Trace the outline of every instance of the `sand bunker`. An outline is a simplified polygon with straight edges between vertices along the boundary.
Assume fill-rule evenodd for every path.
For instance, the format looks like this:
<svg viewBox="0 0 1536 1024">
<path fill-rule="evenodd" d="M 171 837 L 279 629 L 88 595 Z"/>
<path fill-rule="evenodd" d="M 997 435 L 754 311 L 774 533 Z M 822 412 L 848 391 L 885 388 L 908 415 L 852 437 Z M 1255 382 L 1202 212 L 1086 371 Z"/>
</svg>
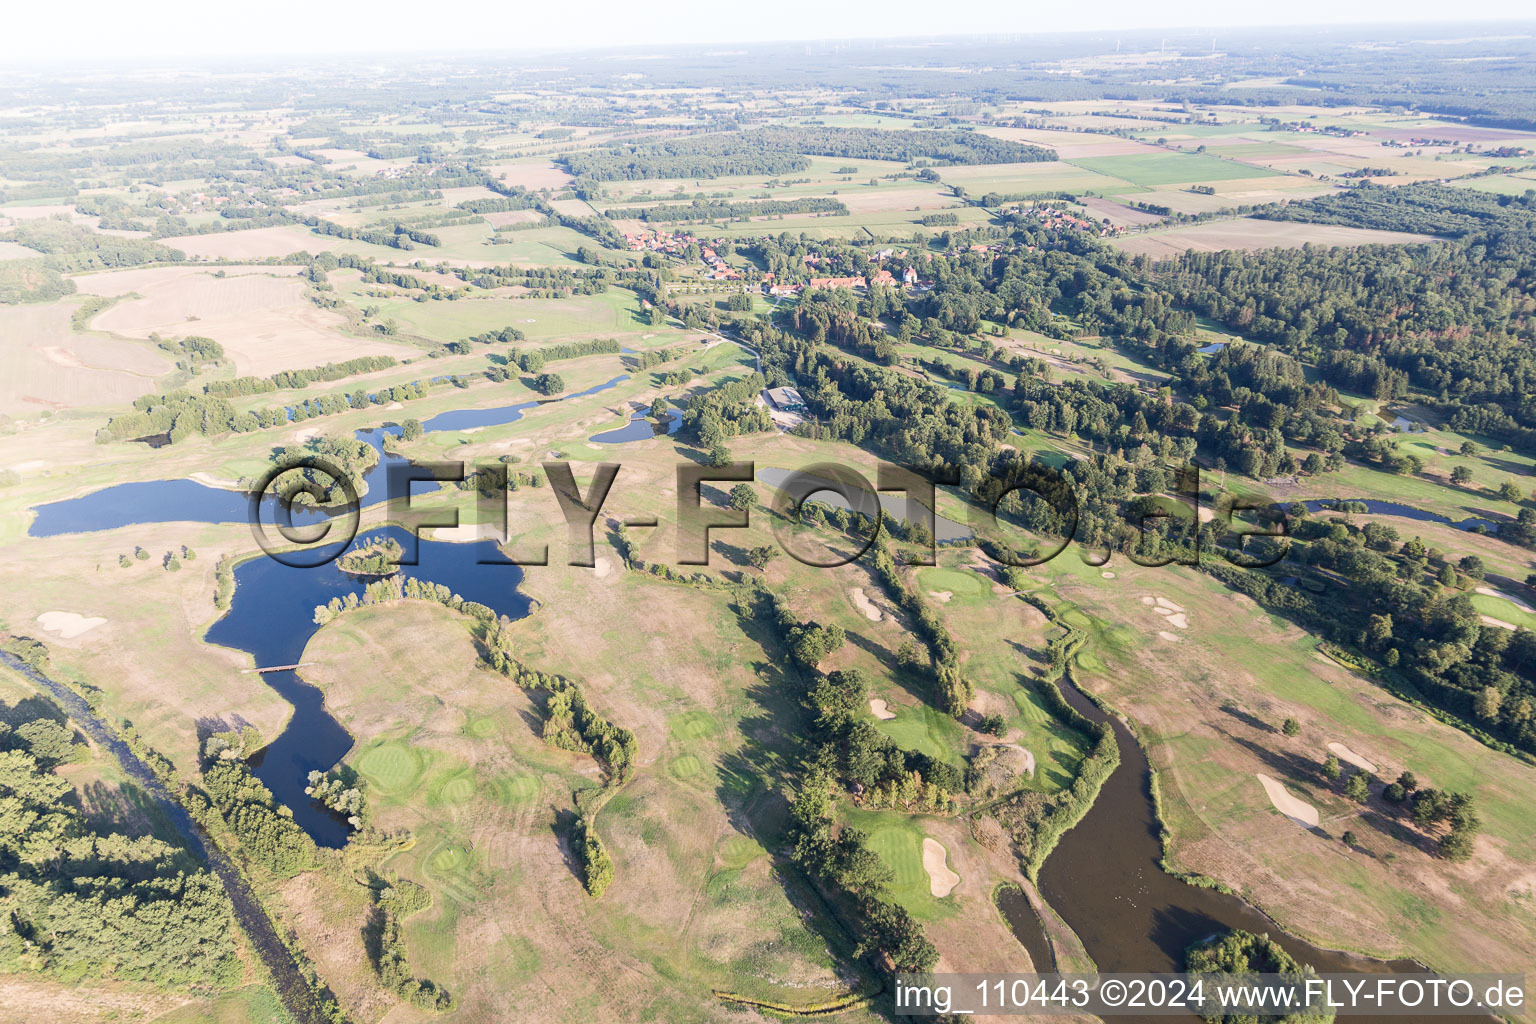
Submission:
<svg viewBox="0 0 1536 1024">
<path fill-rule="evenodd" d="M 1150 596 L 1142 596 L 1141 601 L 1144 605 L 1151 606 L 1156 604 L 1156 600 Z"/>
<path fill-rule="evenodd" d="M 930 878 L 930 891 L 933 896 L 939 898 L 947 897 L 960 881 L 960 877 L 947 866 L 947 852 L 944 846 L 932 838 L 925 837 L 923 843 L 923 859 L 924 867 Z"/>
<path fill-rule="evenodd" d="M 889 710 L 886 703 L 883 699 L 875 698 L 871 698 L 869 704 L 871 712 L 877 719 L 886 720 L 894 719 L 897 716 Z"/>
<path fill-rule="evenodd" d="M 594 570 L 597 578 L 601 579 L 609 576 L 612 571 L 612 566 L 610 561 L 605 557 L 600 557 L 595 560 Z"/>
<path fill-rule="evenodd" d="M 456 527 L 436 527 L 432 529 L 431 540 L 455 543 L 469 543 L 487 539 L 501 541 L 505 539 L 495 525 L 490 523 L 461 523 Z"/>
<path fill-rule="evenodd" d="M 928 591 L 929 595 L 942 603 L 948 603 L 953 596 L 953 592 L 949 591 Z"/>
<path fill-rule="evenodd" d="M 76 613 L 57 611 L 49 611 L 39 615 L 36 620 L 45 631 L 57 634 L 66 639 L 78 636 L 106 623 L 107 619 L 100 617 L 86 617 Z"/>
<path fill-rule="evenodd" d="M 883 617 L 881 610 L 872 602 L 861 588 L 852 588 L 849 592 L 850 597 L 857 608 L 869 621 L 880 621 Z"/>
<path fill-rule="evenodd" d="M 1160 595 L 1156 597 L 1155 601 L 1158 606 L 1174 612 L 1184 612 L 1185 609 Z"/>
<path fill-rule="evenodd" d="M 1316 808 L 1291 794 L 1280 782 L 1260 772 L 1257 777 L 1274 807 L 1281 813 L 1307 828 L 1317 828 L 1319 824 L 1319 816 Z"/>
<path fill-rule="evenodd" d="M 1177 642 L 1181 639 L 1177 634 L 1165 630 L 1163 631 L 1159 631 L 1159 635 L 1163 640 Z"/>
<path fill-rule="evenodd" d="M 1515 624 L 1487 615 L 1480 616 L 1482 624 L 1492 626 L 1504 628 L 1514 631 L 1520 628 Z"/>
<path fill-rule="evenodd" d="M 1348 763 L 1364 771 L 1374 774 L 1379 770 L 1375 764 L 1363 756 L 1355 752 L 1345 745 L 1337 742 L 1331 742 L 1327 745 L 1330 752 L 1337 756 L 1340 760 Z"/>
<path fill-rule="evenodd" d="M 1105 579 L 1112 579 L 1116 578 L 1117 574 L 1112 571 L 1101 571 L 1101 577 Z"/>
<path fill-rule="evenodd" d="M 1167 622 L 1179 629 L 1184 629 L 1188 628 L 1189 623 L 1186 615 L 1182 613 L 1168 615 Z"/>
</svg>

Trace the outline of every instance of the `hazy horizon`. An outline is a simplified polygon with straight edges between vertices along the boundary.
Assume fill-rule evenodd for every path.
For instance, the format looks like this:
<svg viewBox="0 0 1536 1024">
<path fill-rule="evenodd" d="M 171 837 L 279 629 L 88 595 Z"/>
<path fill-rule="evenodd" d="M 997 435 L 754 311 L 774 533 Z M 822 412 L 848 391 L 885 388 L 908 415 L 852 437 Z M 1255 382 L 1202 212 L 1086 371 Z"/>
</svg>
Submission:
<svg viewBox="0 0 1536 1024">
<path fill-rule="evenodd" d="M 932 42 L 988 36 L 1043 36 L 1157 31 L 1217 34 L 1250 31 L 1267 28 L 1466 27 L 1536 23 L 1528 9 L 1509 0 L 1474 0 L 1450 16 L 1443 5 L 1414 0 L 1402 3 L 1343 6 L 1307 0 L 1282 12 L 1267 8 L 1238 9 L 1204 0 L 1149 7 L 1124 0 L 1107 0 L 1090 8 L 1034 10 L 988 2 L 947 5 L 942 23 L 936 25 L 933 7 L 900 0 L 875 8 L 830 8 L 795 0 L 766 17 L 747 7 L 699 9 L 675 6 L 636 18 L 634 8 L 603 0 L 576 26 L 558 10 L 476 11 L 469 18 L 423 21 L 419 10 L 394 1 L 368 8 L 366 19 L 346 8 L 312 8 L 302 21 L 249 22 L 235 27 L 208 18 L 205 8 L 182 1 L 129 8 L 90 0 L 65 25 L 51 10 L 34 8 L 18 11 L 0 56 L 11 67 L 86 61 L 111 64 L 241 58 L 605 51 L 636 47 L 897 41 Z"/>
</svg>

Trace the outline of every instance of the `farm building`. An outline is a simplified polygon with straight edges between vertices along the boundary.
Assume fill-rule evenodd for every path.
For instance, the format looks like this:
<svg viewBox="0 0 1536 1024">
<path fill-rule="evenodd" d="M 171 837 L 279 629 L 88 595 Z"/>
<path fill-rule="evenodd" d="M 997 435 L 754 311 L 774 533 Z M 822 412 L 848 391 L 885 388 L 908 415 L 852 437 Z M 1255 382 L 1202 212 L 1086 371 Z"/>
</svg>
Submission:
<svg viewBox="0 0 1536 1024">
<path fill-rule="evenodd" d="M 764 395 L 772 407 L 781 411 L 803 411 L 805 407 L 804 401 L 796 388 L 786 386 L 766 389 Z"/>
</svg>

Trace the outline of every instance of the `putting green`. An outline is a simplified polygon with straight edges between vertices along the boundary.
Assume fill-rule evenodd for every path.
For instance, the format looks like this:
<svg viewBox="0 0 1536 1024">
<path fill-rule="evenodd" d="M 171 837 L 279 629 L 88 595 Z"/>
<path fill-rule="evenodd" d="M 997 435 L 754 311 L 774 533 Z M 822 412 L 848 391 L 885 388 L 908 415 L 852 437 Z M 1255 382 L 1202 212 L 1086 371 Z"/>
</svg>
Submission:
<svg viewBox="0 0 1536 1024">
<path fill-rule="evenodd" d="M 432 854 L 429 861 L 429 865 L 432 871 L 444 874 L 451 874 L 459 872 L 467 865 L 468 855 L 463 846 L 455 844 L 448 844 L 441 847 Z"/>
<path fill-rule="evenodd" d="M 698 775 L 702 770 L 703 765 L 699 758 L 690 754 L 685 754 L 674 759 L 671 763 L 671 771 L 677 778 L 688 778 Z"/>
<path fill-rule="evenodd" d="M 724 867 L 728 869 L 740 869 L 765 854 L 764 848 L 755 840 L 747 836 L 734 835 L 721 844 L 717 856 Z"/>
<path fill-rule="evenodd" d="M 488 717 L 480 717 L 474 719 L 467 724 L 466 730 L 472 735 L 479 738 L 488 738 L 497 734 L 500 730 L 499 724 L 495 719 Z"/>
<path fill-rule="evenodd" d="M 420 757 L 413 749 L 401 742 L 395 741 L 382 744 L 366 751 L 359 756 L 356 763 L 357 770 L 373 786 L 382 793 L 391 794 L 403 793 L 414 787 L 418 780 L 422 769 Z"/>
<path fill-rule="evenodd" d="M 497 781 L 496 790 L 502 802 L 510 806 L 520 806 L 533 802 L 539 794 L 541 787 L 537 779 L 527 775 L 516 775 L 501 778 Z"/>
<path fill-rule="evenodd" d="M 918 572 L 918 582 L 922 591 L 938 593 L 949 592 L 952 596 L 951 600 L 980 597 L 983 593 L 983 580 L 974 573 L 965 571 L 940 568 L 928 568 Z"/>
<path fill-rule="evenodd" d="M 927 877 L 921 861 L 921 844 L 914 832 L 903 827 L 887 826 L 874 831 L 869 838 L 869 846 L 893 872 L 895 876 L 893 888 L 897 893 L 905 894 L 912 891 L 927 892 Z"/>
<path fill-rule="evenodd" d="M 438 798 L 441 803 L 452 805 L 465 803 L 474 796 L 476 788 L 474 782 L 467 774 L 459 774 L 447 780 L 441 784 L 438 790 Z"/>
<path fill-rule="evenodd" d="M 680 739 L 691 740 L 702 739 L 714 735 L 717 730 L 717 725 L 713 717 L 706 712 L 699 710 L 685 712 L 675 717 L 672 722 L 672 730 Z"/>
</svg>

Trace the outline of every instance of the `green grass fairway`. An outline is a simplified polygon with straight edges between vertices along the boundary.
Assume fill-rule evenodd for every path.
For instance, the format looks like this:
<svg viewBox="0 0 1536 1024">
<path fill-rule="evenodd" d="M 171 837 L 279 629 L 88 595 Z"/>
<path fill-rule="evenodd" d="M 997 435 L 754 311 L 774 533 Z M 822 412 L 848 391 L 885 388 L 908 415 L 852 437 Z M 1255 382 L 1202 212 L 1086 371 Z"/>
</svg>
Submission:
<svg viewBox="0 0 1536 1024">
<path fill-rule="evenodd" d="M 1180 183 L 1193 183 L 1274 176 L 1281 173 L 1265 168 L 1232 162 L 1205 155 L 1168 153 L 1162 154 L 1097 157 L 1072 160 L 1075 165 L 1144 186 L 1156 186 Z"/>
<path fill-rule="evenodd" d="M 1536 615 L 1522 610 L 1506 599 L 1482 594 L 1472 594 L 1469 599 L 1480 614 L 1532 630 L 1536 630 Z"/>
<path fill-rule="evenodd" d="M 394 795 L 405 793 L 414 788 L 421 775 L 422 767 L 419 755 L 403 742 L 396 741 L 382 744 L 366 751 L 357 758 L 356 767 L 369 783 L 382 793 Z"/>
</svg>

